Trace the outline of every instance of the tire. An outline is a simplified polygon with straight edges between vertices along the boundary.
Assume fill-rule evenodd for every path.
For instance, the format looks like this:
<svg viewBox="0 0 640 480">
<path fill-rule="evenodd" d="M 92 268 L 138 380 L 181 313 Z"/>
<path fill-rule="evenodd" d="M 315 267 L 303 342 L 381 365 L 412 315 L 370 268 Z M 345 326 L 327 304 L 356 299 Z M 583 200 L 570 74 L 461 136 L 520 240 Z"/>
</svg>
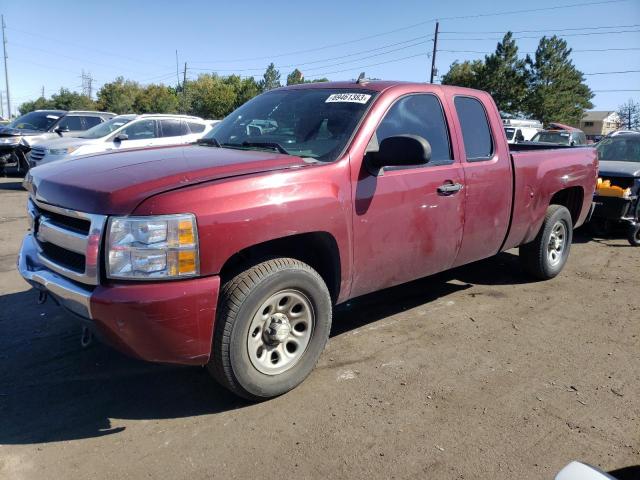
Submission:
<svg viewBox="0 0 640 480">
<path fill-rule="evenodd" d="M 570 213 L 565 206 L 557 205 L 551 205 L 547 210 L 541 229 L 535 239 L 530 243 L 520 246 L 519 251 L 520 260 L 525 270 L 534 277 L 541 280 L 547 280 L 555 277 L 561 272 L 569 256 L 573 233 L 573 226 Z"/>
<path fill-rule="evenodd" d="M 327 342 L 331 328 L 332 304 L 328 289 L 319 274 L 307 264 L 291 258 L 277 258 L 262 262 L 240 273 L 222 286 L 210 360 L 206 368 L 223 387 L 244 398 L 253 401 L 265 400 L 285 393 L 299 385 L 313 370 Z"/>
<path fill-rule="evenodd" d="M 640 246 L 640 222 L 630 225 L 628 229 L 627 238 L 630 244 L 634 246 Z"/>
</svg>

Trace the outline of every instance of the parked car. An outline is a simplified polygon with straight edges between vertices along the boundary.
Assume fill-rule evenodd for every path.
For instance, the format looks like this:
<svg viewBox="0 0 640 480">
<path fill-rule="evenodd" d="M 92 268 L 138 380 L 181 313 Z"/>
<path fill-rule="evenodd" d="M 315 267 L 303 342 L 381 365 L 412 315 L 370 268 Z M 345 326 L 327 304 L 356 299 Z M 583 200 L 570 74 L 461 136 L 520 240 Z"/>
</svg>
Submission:
<svg viewBox="0 0 640 480">
<path fill-rule="evenodd" d="M 0 174 L 9 168 L 16 168 L 19 173 L 27 172 L 29 165 L 26 156 L 32 147 L 40 142 L 54 138 L 78 136 L 83 132 L 112 118 L 115 114 L 107 112 L 84 111 L 44 110 L 35 110 L 19 117 L 0 129 Z"/>
<path fill-rule="evenodd" d="M 503 119 L 504 128 L 508 143 L 511 144 L 527 141 L 531 141 L 535 134 L 544 129 L 542 123 L 536 120 L 522 119 Z"/>
<path fill-rule="evenodd" d="M 591 221 L 592 226 L 598 231 L 607 232 L 614 224 L 622 224 L 627 226 L 627 237 L 630 243 L 635 246 L 640 246 L 640 132 L 625 131 L 611 134 L 598 143 L 597 148 L 600 160 L 598 187 L 594 198 L 596 206 Z"/>
<path fill-rule="evenodd" d="M 114 150 L 190 143 L 203 136 L 212 128 L 211 124 L 197 117 L 183 115 L 151 114 L 133 115 L 118 116 L 81 134 L 75 138 L 63 138 L 41 143 L 33 147 L 29 156 L 29 164 L 33 167 L 56 161 Z"/>
<path fill-rule="evenodd" d="M 195 145 L 105 153 L 73 162 L 59 162 L 33 168 L 24 184 L 30 194 L 28 209 L 32 227 L 23 241 L 18 260 L 19 271 L 30 284 L 76 314 L 109 343 L 138 358 L 158 362 L 204 365 L 221 384 L 242 397 L 255 400 L 273 397 L 294 388 L 312 371 L 328 339 L 333 306 L 352 298 L 495 255 L 518 246 L 524 267 L 535 278 L 548 279 L 560 274 L 570 253 L 573 228 L 583 223 L 590 209 L 597 176 L 597 152 L 591 148 L 547 150 L 520 145 L 507 146 L 498 109 L 488 93 L 451 86 L 362 80 L 298 85 L 269 91 L 245 103 Z"/>
<path fill-rule="evenodd" d="M 582 146 L 587 145 L 587 138 L 583 131 L 576 128 L 565 125 L 555 123 L 550 125 L 550 128 L 539 132 L 534 135 L 531 140 L 533 142 L 538 143 L 572 146 Z"/>
</svg>

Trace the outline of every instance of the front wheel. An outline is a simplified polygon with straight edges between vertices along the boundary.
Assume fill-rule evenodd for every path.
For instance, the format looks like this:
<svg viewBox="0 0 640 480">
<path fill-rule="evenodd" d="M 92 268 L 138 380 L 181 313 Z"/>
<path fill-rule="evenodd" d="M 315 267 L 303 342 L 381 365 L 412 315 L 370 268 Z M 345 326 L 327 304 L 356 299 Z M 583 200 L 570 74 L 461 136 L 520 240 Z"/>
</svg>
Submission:
<svg viewBox="0 0 640 480">
<path fill-rule="evenodd" d="M 634 246 L 640 246 L 640 222 L 633 223 L 629 226 L 627 238 L 630 244 Z"/>
<path fill-rule="evenodd" d="M 571 215 L 565 206 L 558 205 L 551 205 L 547 210 L 544 221 L 538 234 L 533 241 L 520 247 L 519 252 L 521 261 L 526 271 L 538 279 L 545 280 L 553 278 L 559 274 L 567 261 L 572 241 L 573 227 Z"/>
<path fill-rule="evenodd" d="M 300 384 L 314 368 L 327 341 L 331 327 L 332 305 L 328 289 L 319 274 L 307 264 L 291 258 L 278 258 L 260 263 L 244 271 L 223 285 L 221 295 L 212 348 L 212 353 L 208 369 L 220 384 L 238 395 L 250 400 L 263 400 L 283 394 Z"/>
</svg>

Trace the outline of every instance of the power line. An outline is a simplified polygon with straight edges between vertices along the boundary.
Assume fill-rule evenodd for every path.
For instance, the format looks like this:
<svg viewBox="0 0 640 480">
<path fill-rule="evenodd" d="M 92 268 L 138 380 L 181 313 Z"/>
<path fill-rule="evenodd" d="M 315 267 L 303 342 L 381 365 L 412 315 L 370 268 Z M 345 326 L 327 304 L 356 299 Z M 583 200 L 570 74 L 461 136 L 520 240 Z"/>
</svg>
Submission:
<svg viewBox="0 0 640 480">
<path fill-rule="evenodd" d="M 567 34 L 562 35 L 562 37 L 581 36 L 611 35 L 612 34 L 635 33 L 640 32 L 637 28 L 636 30 L 625 30 L 605 32 L 591 32 Z M 489 37 L 485 37 L 483 38 L 445 38 L 442 40 L 451 41 L 499 41 L 503 38 Z M 513 40 L 524 39 L 538 39 L 538 36 L 518 36 L 513 38 Z"/>
<path fill-rule="evenodd" d="M 385 55 L 428 43 L 431 40 L 427 40 L 418 42 L 394 49 L 346 61 L 331 64 L 323 65 L 316 67 L 322 69 L 351 63 Z M 204 70 L 209 71 L 213 70 L 218 71 L 244 72 L 249 71 L 263 71 L 265 67 L 254 68 L 222 70 L 209 68 L 211 69 L 196 68 L 190 67 L 190 70 Z M 290 68 L 294 67 L 297 68 L 306 65 L 321 63 L 323 61 L 313 61 L 311 62 L 304 62 L 296 64 L 286 65 L 280 65 L 276 66 L 277 69 Z M 337 59 L 352 57 L 355 55 L 347 55 L 334 58 Z"/>
<path fill-rule="evenodd" d="M 359 51 L 348 54 L 311 61 L 291 64 L 287 65 L 276 65 L 275 67 L 279 69 L 286 68 L 297 67 L 341 59 L 360 55 L 360 54 L 373 52 L 400 45 L 405 45 L 404 49 L 415 45 L 406 46 L 406 44 L 419 40 L 426 40 L 423 42 L 416 43 L 416 45 L 429 42 L 433 37 L 430 35 L 424 35 L 422 36 L 414 37 L 404 41 L 388 44 L 378 47 Z M 260 71 L 264 70 L 264 67 L 256 67 L 258 68 L 235 69 L 214 69 L 217 71 L 231 71 L 235 72 L 242 71 Z M 190 67 L 190 70 L 211 70 L 211 68 L 206 69 Z M 201 64 L 207 62 L 193 62 L 191 63 Z"/>
<path fill-rule="evenodd" d="M 345 41 L 321 46 L 309 49 L 299 50 L 265 56 L 225 60 L 227 62 L 239 62 L 259 60 L 267 60 L 306 53 L 310 53 L 342 46 L 384 36 L 411 29 L 428 24 L 433 23 L 437 20 L 458 20 L 474 18 L 520 14 L 571 8 L 628 2 L 630 0 L 603 0 L 592 2 L 585 2 L 549 7 L 545 7 L 530 9 L 506 11 L 482 14 L 444 17 L 434 18 L 383 32 Z M 217 61 L 221 63 L 224 61 Z"/>
<path fill-rule="evenodd" d="M 341 73 L 349 71 L 356 71 L 360 69 L 391 63 L 402 61 L 408 59 L 420 57 L 424 57 L 426 55 L 423 53 L 419 53 L 421 54 L 412 55 L 396 59 L 380 62 L 372 64 L 356 66 L 348 69 L 341 70 L 329 72 L 307 72 L 309 73 L 313 73 L 314 76 L 335 74 L 336 73 Z"/>
<path fill-rule="evenodd" d="M 611 92 L 640 92 L 640 89 L 610 89 L 606 90 L 591 90 L 596 93 Z"/>
<path fill-rule="evenodd" d="M 596 52 L 619 51 L 631 51 L 640 50 L 640 47 L 628 47 L 624 48 L 614 48 L 592 49 L 572 49 L 571 53 Z M 467 50 L 455 50 L 439 49 L 438 52 L 457 53 L 468 53 L 487 54 L 491 54 L 496 52 L 494 51 L 489 51 Z M 519 52 L 526 54 L 535 54 L 535 52 Z"/>
<path fill-rule="evenodd" d="M 540 30 L 531 30 L 509 31 L 514 34 L 521 33 L 534 33 L 557 32 L 567 31 L 590 30 L 621 28 L 629 28 L 640 27 L 640 24 L 635 24 L 631 25 L 622 25 L 581 27 L 558 29 L 556 28 Z M 506 33 L 506 31 L 443 31 L 442 34 L 501 34 Z"/>
<path fill-rule="evenodd" d="M 636 73 L 640 73 L 640 70 L 629 70 L 625 71 L 617 71 L 603 72 L 583 73 L 583 75 L 604 75 L 621 74 Z"/>
</svg>

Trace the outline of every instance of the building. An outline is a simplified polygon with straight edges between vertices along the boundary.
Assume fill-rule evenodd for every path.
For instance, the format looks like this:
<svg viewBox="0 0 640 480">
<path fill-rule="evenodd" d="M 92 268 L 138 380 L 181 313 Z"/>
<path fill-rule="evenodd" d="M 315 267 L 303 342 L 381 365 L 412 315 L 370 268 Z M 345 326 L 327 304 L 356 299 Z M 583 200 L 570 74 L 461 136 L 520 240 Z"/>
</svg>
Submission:
<svg viewBox="0 0 640 480">
<path fill-rule="evenodd" d="M 613 111 L 586 111 L 578 126 L 586 135 L 590 139 L 608 134 L 620 128 L 622 122 L 618 114 Z"/>
</svg>

